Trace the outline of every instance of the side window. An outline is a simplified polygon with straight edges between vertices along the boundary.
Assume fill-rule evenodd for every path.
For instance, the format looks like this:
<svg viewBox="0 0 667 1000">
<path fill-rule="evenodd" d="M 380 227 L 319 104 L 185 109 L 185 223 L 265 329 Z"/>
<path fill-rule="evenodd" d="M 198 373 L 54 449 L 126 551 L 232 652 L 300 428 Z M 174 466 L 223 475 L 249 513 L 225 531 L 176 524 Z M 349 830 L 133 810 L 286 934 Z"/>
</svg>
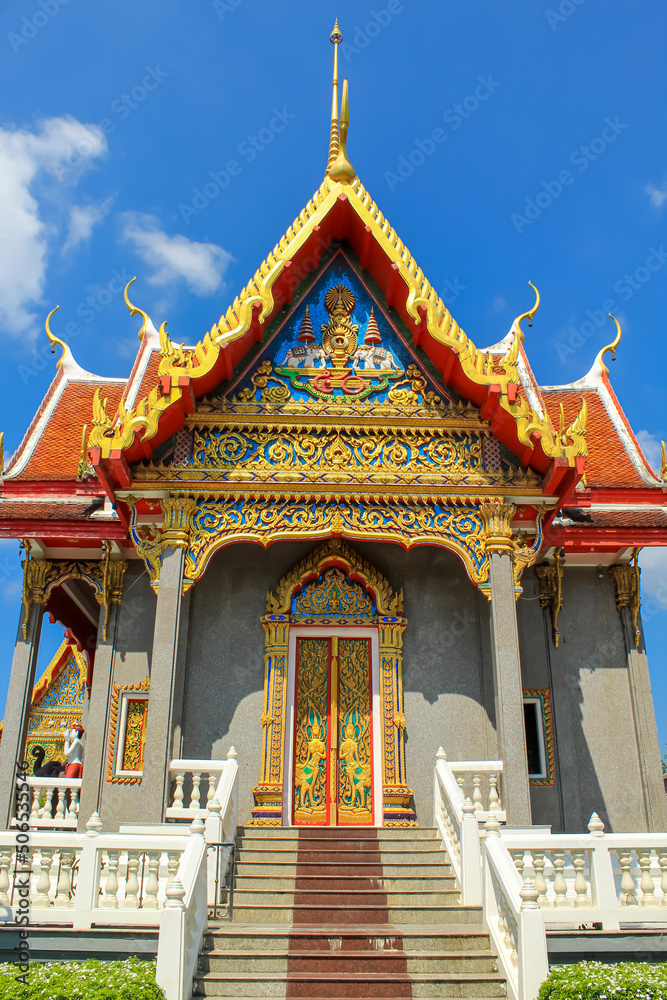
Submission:
<svg viewBox="0 0 667 1000">
<path fill-rule="evenodd" d="M 552 729 L 551 694 L 549 690 L 524 690 L 524 715 L 529 777 L 531 785 L 554 785 L 553 736 Z"/>
</svg>

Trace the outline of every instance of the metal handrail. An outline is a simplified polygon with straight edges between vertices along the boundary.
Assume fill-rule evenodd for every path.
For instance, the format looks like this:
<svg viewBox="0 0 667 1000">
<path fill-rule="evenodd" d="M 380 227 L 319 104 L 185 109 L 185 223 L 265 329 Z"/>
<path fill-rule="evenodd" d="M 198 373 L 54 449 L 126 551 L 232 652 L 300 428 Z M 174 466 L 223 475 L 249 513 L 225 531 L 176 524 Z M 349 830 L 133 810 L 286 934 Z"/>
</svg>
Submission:
<svg viewBox="0 0 667 1000">
<path fill-rule="evenodd" d="M 234 890 L 236 874 L 236 842 L 216 842 L 207 844 L 207 849 L 216 849 L 215 878 L 215 892 L 214 897 L 212 919 L 217 919 L 220 895 L 222 890 L 220 869 L 221 865 L 221 848 L 230 848 L 228 870 L 229 880 L 229 890 L 227 910 L 228 919 L 231 921 L 233 917 Z"/>
</svg>

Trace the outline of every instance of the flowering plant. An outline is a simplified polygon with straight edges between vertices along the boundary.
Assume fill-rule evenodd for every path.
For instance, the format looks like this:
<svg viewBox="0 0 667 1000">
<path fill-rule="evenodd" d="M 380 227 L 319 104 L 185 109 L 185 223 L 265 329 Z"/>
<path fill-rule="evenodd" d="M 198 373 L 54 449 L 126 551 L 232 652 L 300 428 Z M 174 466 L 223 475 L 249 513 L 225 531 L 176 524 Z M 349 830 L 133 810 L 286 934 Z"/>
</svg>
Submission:
<svg viewBox="0 0 667 1000">
<path fill-rule="evenodd" d="M 26 978 L 19 979 L 21 972 L 16 964 L 0 964 L 0 996 L 5 1000 L 164 1000 L 164 993 L 155 983 L 155 962 L 132 958 L 126 961 L 108 961 L 88 960 L 83 962 L 49 963 L 31 962 Z"/>
<path fill-rule="evenodd" d="M 664 1000 L 667 996 L 667 965 L 660 963 L 653 964 L 628 962 L 613 964 L 605 964 L 598 962 L 582 962 L 575 965 L 554 967 L 540 989 L 537 1000 Z"/>
</svg>

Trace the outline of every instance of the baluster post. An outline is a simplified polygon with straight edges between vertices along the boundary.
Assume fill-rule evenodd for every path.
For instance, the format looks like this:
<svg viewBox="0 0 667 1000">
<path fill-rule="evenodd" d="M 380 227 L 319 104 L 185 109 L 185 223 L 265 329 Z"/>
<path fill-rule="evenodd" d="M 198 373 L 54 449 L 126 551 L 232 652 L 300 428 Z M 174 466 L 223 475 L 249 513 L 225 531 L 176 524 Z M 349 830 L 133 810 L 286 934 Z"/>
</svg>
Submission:
<svg viewBox="0 0 667 1000">
<path fill-rule="evenodd" d="M 65 818 L 65 805 L 66 789 L 57 787 L 53 790 L 56 797 L 56 805 L 55 818 L 62 822 Z"/>
<path fill-rule="evenodd" d="M 622 895 L 620 903 L 621 906 L 634 906 L 638 904 L 635 894 L 635 882 L 631 873 L 632 859 L 632 854 L 630 850 L 625 849 L 618 852 L 619 856 L 619 864 L 622 872 L 621 887 Z"/>
<path fill-rule="evenodd" d="M 549 907 L 550 905 L 547 895 L 547 884 L 544 877 L 545 861 L 545 850 L 537 850 L 533 852 L 533 867 L 535 874 L 535 880 L 534 878 L 535 888 L 538 893 L 537 902 L 540 907 Z"/>
<path fill-rule="evenodd" d="M 52 902 L 49 895 L 51 886 L 50 874 L 53 852 L 43 848 L 39 849 L 40 857 L 40 873 L 36 888 L 35 906 L 42 907 L 52 907 Z"/>
<path fill-rule="evenodd" d="M 39 804 L 42 789 L 38 786 L 33 786 L 33 793 L 31 811 L 29 821 L 30 826 L 37 826 L 40 818 L 40 808 Z"/>
<path fill-rule="evenodd" d="M 481 776 L 478 774 L 473 774 L 473 792 L 472 799 L 476 815 L 477 814 L 485 811 L 484 809 L 480 784 L 481 786 Z"/>
<path fill-rule="evenodd" d="M 106 865 L 108 873 L 104 888 L 104 895 L 101 904 L 102 908 L 118 908 L 118 879 L 119 851 L 109 850 L 107 853 L 107 860 Z"/>
<path fill-rule="evenodd" d="M 565 851 L 552 851 L 552 861 L 554 869 L 554 888 L 555 894 L 554 907 L 559 908 L 570 908 L 570 902 L 567 896 L 567 883 L 564 875 L 565 859 Z"/>
<path fill-rule="evenodd" d="M 72 895 L 71 888 L 71 873 L 74 862 L 74 854 L 67 853 L 63 850 L 60 854 L 60 871 L 54 903 L 54 907 L 70 907 Z"/>
<path fill-rule="evenodd" d="M 0 905 L 9 906 L 9 900 L 8 891 L 9 887 L 9 871 L 11 863 L 11 851 L 5 848 L 0 853 Z"/>
<path fill-rule="evenodd" d="M 662 849 L 658 851 L 658 861 L 661 871 L 661 883 L 662 897 L 661 906 L 667 906 L 667 850 Z"/>
<path fill-rule="evenodd" d="M 54 790 L 53 786 L 46 786 L 45 793 L 45 803 L 43 808 L 40 812 L 40 817 L 49 820 L 53 818 L 53 796 Z"/>
<path fill-rule="evenodd" d="M 192 788 L 190 802 L 190 809 L 196 811 L 200 809 L 200 795 L 201 771 L 194 771 L 192 774 Z"/>
<path fill-rule="evenodd" d="M 143 908 L 153 910 L 158 909 L 159 874 L 160 858 L 159 852 L 151 851 L 148 855 L 148 876 L 146 884 L 145 897 L 143 904 Z"/>
<path fill-rule="evenodd" d="M 575 870 L 575 876 L 574 887 L 576 894 L 574 905 L 576 907 L 589 907 L 592 905 L 591 900 L 588 894 L 588 885 L 585 878 L 584 872 L 586 861 L 586 851 L 581 850 L 577 851 L 572 851 L 573 866 Z"/>
<path fill-rule="evenodd" d="M 175 779 L 175 787 L 172 808 L 180 810 L 184 809 L 183 799 L 184 801 L 184 790 L 185 772 L 180 770 L 176 772 Z"/>
<path fill-rule="evenodd" d="M 138 879 L 139 855 L 136 851 L 128 851 L 127 871 L 125 897 L 123 904 L 124 908 L 130 908 L 137 909 L 139 906 L 139 899 L 138 895 L 139 885 Z"/>
<path fill-rule="evenodd" d="M 658 901 L 655 892 L 655 886 L 653 878 L 650 871 L 651 867 L 651 854 L 652 852 L 650 848 L 644 848 L 638 854 L 638 861 L 641 872 L 640 886 L 642 893 L 640 906 L 651 907 L 658 905 Z"/>
<path fill-rule="evenodd" d="M 502 811 L 498 786 L 499 780 L 499 775 L 496 773 L 489 773 L 489 811 L 494 812 L 498 812 Z"/>
</svg>

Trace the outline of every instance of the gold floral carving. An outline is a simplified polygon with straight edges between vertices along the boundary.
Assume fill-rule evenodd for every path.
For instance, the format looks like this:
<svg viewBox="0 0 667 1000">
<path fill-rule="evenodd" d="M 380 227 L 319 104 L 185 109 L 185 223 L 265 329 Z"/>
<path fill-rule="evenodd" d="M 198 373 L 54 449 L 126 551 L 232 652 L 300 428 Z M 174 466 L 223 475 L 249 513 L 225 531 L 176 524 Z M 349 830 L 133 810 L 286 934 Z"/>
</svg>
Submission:
<svg viewBox="0 0 667 1000">
<path fill-rule="evenodd" d="M 564 574 L 565 559 L 562 548 L 556 550 L 553 564 L 544 563 L 536 567 L 536 573 L 540 582 L 540 604 L 543 609 L 550 608 L 552 621 L 552 636 L 555 648 L 559 646 L 560 633 L 558 629 L 558 622 L 559 612 L 563 609 L 562 581 Z"/>
<path fill-rule="evenodd" d="M 162 537 L 162 547 L 188 548 L 189 539 L 193 516 L 197 507 L 196 499 L 185 497 L 170 497 L 161 500 L 161 504 L 163 516 Z"/>
<path fill-rule="evenodd" d="M 609 571 L 615 586 L 615 601 L 617 610 L 620 616 L 624 608 L 628 608 L 631 615 L 635 645 L 639 644 L 640 632 L 638 619 L 641 603 L 640 568 L 638 562 L 639 548 L 635 548 L 633 552 L 633 558 L 631 563 L 613 565 Z"/>
<path fill-rule="evenodd" d="M 83 580 L 92 587 L 97 601 L 104 609 L 103 628 L 104 637 L 106 641 L 106 629 L 111 603 L 120 603 L 122 595 L 122 584 L 127 562 L 111 560 L 108 542 L 105 548 L 105 559 L 97 561 L 51 560 L 37 560 L 30 557 L 28 542 L 26 546 L 28 554 L 22 564 L 24 569 L 23 592 L 24 615 L 23 632 L 25 639 L 32 604 L 45 605 L 53 590 L 68 579 Z"/>
<path fill-rule="evenodd" d="M 480 511 L 483 524 L 486 550 L 487 554 L 496 553 L 507 553 L 514 557 L 514 543 L 512 537 L 511 521 L 516 511 L 516 505 L 493 502 L 480 504 Z"/>
<path fill-rule="evenodd" d="M 349 184 L 337 182 L 327 176 L 318 190 L 226 312 L 190 353 L 173 356 L 169 351 L 163 356 L 164 366 L 163 379 L 128 412 L 121 408 L 114 422 L 99 411 L 99 397 L 88 446 L 99 448 L 101 459 L 107 459 L 113 450 L 128 448 L 140 432 L 146 442 L 157 434 L 162 413 L 192 391 L 196 384 L 209 375 L 231 344 L 247 335 L 253 323 L 263 323 L 276 309 L 272 288 L 309 236 L 343 197 L 393 266 L 398 287 L 403 287 L 407 312 L 428 336 L 455 353 L 463 375 L 477 386 L 500 385 L 500 406 L 515 421 L 519 442 L 533 448 L 539 436 L 540 445 L 548 458 L 565 457 L 572 465 L 576 456 L 586 454 L 585 427 L 585 408 L 572 426 L 556 433 L 547 414 L 537 413 L 523 392 L 509 392 L 509 385 L 520 386 L 520 374 L 511 354 L 499 371 L 460 328 L 401 240 L 357 178 Z M 166 378 L 170 381 L 166 391 L 162 381 Z M 226 369 L 231 376 L 231 357 Z"/>
<path fill-rule="evenodd" d="M 384 616 L 403 615 L 403 592 L 395 594 L 386 579 L 350 545 L 342 539 L 331 538 L 316 548 L 279 582 L 275 594 L 267 592 L 266 614 L 289 614 L 291 598 L 295 590 L 311 579 L 317 579 L 326 567 L 330 565 L 340 566 L 352 580 L 358 580 L 375 596 L 378 614 Z"/>
<path fill-rule="evenodd" d="M 236 425 L 224 428 L 194 429 L 194 469 L 215 469 L 219 476 L 233 482 L 282 482 L 410 484 L 440 485 L 469 480 L 478 485 L 486 480 L 482 460 L 482 439 L 480 433 L 468 433 L 435 427 L 388 427 L 333 426 L 280 428 L 261 426 L 241 428 Z"/>
<path fill-rule="evenodd" d="M 129 784 L 136 784 L 141 782 L 142 778 L 141 774 L 131 775 L 121 775 L 116 772 L 124 769 L 123 764 L 126 758 L 126 749 L 123 753 L 123 762 L 116 761 L 116 752 L 119 741 L 119 734 L 118 730 L 120 701 L 125 692 L 148 692 L 150 688 L 150 680 L 147 676 L 143 681 L 132 685 L 113 685 L 110 713 L 109 745 L 107 763 L 107 781 L 112 783 Z M 143 759 L 143 742 L 145 731 L 145 716 L 142 721 L 142 727 L 138 746 L 136 739 L 131 740 L 130 759 L 135 761 Z M 136 736 L 136 717 L 133 717 L 135 725 L 132 735 Z M 127 743 L 127 730 L 124 741 Z M 148 710 L 147 703 L 144 711 Z"/>
<path fill-rule="evenodd" d="M 398 542 L 408 548 L 416 544 L 434 544 L 450 549 L 460 557 L 472 582 L 484 589 L 489 577 L 482 521 L 478 507 L 465 504 L 424 502 L 418 499 L 401 502 L 393 498 L 378 502 L 338 497 L 316 499 L 311 502 L 255 496 L 252 503 L 246 503 L 249 497 L 199 503 L 185 563 L 184 589 L 189 589 L 202 575 L 212 555 L 222 546 L 241 541 L 252 541 L 267 545 L 279 539 L 315 538 L 339 534 L 352 538 Z"/>
</svg>

